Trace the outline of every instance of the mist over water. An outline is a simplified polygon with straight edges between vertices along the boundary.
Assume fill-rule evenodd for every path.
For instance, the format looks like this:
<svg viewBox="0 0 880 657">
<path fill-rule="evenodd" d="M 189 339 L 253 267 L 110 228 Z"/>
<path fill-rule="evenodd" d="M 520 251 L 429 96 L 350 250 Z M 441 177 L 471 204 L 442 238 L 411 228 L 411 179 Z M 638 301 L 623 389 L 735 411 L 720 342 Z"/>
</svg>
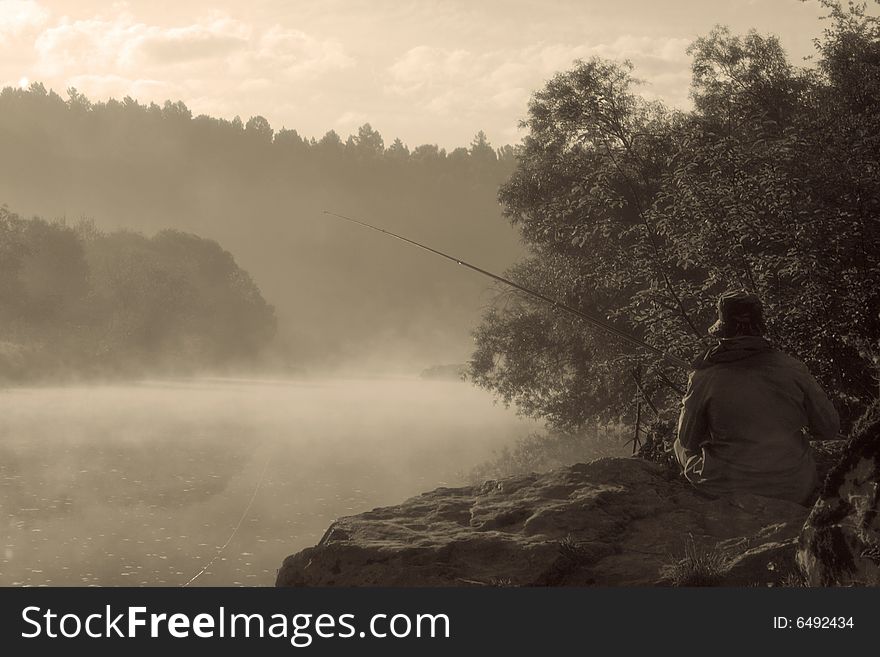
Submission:
<svg viewBox="0 0 880 657">
<path fill-rule="evenodd" d="M 429 381 L 413 378 L 378 378 L 294 381 L 204 379 L 80 387 L 15 388 L 0 391 L 0 515 L 0 585 L 182 585 L 209 563 L 233 532 L 251 498 L 254 502 L 231 541 L 194 585 L 270 585 L 285 555 L 316 543 L 334 518 L 392 504 L 432 487 L 463 484 L 462 475 L 496 449 L 535 429 L 535 425 L 492 403 L 490 395 L 459 381 Z"/>
</svg>

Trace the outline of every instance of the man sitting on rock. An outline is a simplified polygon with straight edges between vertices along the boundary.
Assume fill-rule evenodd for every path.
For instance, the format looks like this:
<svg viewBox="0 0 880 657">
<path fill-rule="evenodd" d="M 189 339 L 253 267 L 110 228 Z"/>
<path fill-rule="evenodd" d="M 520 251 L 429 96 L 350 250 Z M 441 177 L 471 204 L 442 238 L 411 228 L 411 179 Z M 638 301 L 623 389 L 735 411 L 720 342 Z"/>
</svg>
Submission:
<svg viewBox="0 0 880 657">
<path fill-rule="evenodd" d="M 714 494 L 746 492 L 807 504 L 818 484 L 815 464 L 807 438 L 801 430 L 806 426 L 816 439 L 834 439 L 839 431 L 839 415 L 804 363 L 773 348 L 763 335 L 765 329 L 761 304 L 758 298 L 743 291 L 723 293 L 718 302 L 718 319 L 709 332 L 719 338 L 719 342 L 694 363 L 682 405 L 674 449 L 686 478 L 698 488 Z"/>
</svg>

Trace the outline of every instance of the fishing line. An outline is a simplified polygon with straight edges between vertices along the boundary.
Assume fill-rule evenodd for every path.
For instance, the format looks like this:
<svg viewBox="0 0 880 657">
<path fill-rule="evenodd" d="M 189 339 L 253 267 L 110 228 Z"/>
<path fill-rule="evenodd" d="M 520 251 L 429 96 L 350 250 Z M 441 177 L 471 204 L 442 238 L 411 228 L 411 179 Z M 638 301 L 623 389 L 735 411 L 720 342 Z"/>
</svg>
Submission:
<svg viewBox="0 0 880 657">
<path fill-rule="evenodd" d="M 221 554 L 234 538 L 250 510 L 263 483 L 272 456 L 266 458 L 266 460 L 259 479 L 248 503 L 241 515 L 236 525 L 224 544 L 218 549 L 213 557 L 188 581 L 181 587 L 187 587 L 207 571 L 220 556 Z"/>
<path fill-rule="evenodd" d="M 689 369 L 689 364 L 684 360 L 666 352 L 661 349 L 632 336 L 625 332 L 600 319 L 541 293 L 521 285 L 511 280 L 481 268 L 458 258 L 387 230 L 347 216 L 324 210 L 323 214 L 330 215 L 365 228 L 379 232 L 468 268 L 492 279 L 507 285 L 571 314 L 633 346 L 648 350 L 682 369 Z"/>
</svg>

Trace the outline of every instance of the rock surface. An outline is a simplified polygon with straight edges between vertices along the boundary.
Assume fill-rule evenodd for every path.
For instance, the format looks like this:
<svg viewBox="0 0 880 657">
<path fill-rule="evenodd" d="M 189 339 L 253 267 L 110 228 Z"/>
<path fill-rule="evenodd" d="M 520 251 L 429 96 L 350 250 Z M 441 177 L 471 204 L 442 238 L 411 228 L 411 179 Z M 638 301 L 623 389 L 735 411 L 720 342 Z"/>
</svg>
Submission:
<svg viewBox="0 0 880 657">
<path fill-rule="evenodd" d="M 334 521 L 318 545 L 288 557 L 276 577 L 278 586 L 487 586 L 712 584 L 725 585 L 781 584 L 794 572 L 797 537 L 810 509 L 790 502 L 749 495 L 713 499 L 698 493 L 661 465 L 637 459 L 610 458 L 563 468 L 545 474 L 518 476 L 464 488 L 440 488 L 395 505 Z"/>
<path fill-rule="evenodd" d="M 859 423 L 846 447 L 843 458 L 829 473 L 801 534 L 796 559 L 809 586 L 880 585 L 880 465 L 880 405 L 875 404 Z"/>
</svg>

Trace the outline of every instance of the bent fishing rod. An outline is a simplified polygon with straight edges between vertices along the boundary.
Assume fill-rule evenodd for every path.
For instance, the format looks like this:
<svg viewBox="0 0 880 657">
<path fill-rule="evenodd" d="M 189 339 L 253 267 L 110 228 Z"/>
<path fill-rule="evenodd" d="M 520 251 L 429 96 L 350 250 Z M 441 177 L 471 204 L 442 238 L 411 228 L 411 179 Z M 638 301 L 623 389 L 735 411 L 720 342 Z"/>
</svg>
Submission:
<svg viewBox="0 0 880 657">
<path fill-rule="evenodd" d="M 633 346 L 648 350 L 680 368 L 689 369 L 689 364 L 685 361 L 631 335 L 613 326 L 605 321 L 537 291 L 524 286 L 514 281 L 486 270 L 453 256 L 393 232 L 347 216 L 325 210 L 323 214 L 335 217 L 367 229 L 381 233 L 451 261 L 522 292 L 581 319 L 591 325 Z"/>
</svg>

